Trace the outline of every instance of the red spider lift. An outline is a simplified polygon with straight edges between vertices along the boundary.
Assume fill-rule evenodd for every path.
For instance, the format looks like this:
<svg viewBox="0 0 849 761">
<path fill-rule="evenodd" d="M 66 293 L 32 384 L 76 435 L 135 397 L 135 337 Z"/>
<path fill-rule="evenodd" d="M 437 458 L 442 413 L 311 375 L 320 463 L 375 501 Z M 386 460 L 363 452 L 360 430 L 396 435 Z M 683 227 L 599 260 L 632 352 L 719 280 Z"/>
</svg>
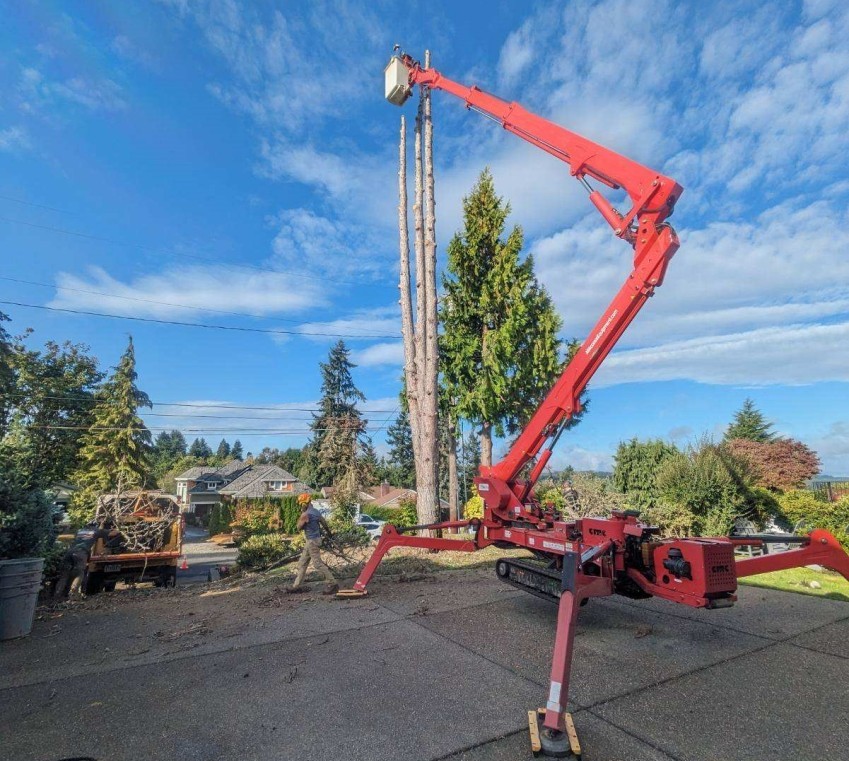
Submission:
<svg viewBox="0 0 849 761">
<path fill-rule="evenodd" d="M 416 85 L 445 91 L 462 99 L 468 108 L 501 123 L 502 127 L 568 164 L 570 173 L 587 188 L 590 200 L 618 237 L 633 249 L 633 270 L 506 456 L 492 467 L 482 467 L 475 483 L 485 504 L 484 519 L 453 521 L 401 530 L 387 524 L 374 553 L 351 589 L 340 592 L 342 597 L 360 597 L 387 551 L 397 546 L 472 552 L 491 545 L 503 548 L 527 547 L 538 560 L 501 559 L 496 562 L 496 574 L 506 582 L 559 604 L 548 699 L 544 709 L 528 712 L 532 751 L 555 757 L 580 756 L 580 747 L 570 715 L 566 712 L 573 645 L 579 608 L 590 598 L 618 594 L 633 598 L 659 597 L 696 608 L 727 608 L 735 602 L 738 577 L 820 563 L 849 579 L 849 557 L 831 534 L 818 528 L 806 536 L 770 535 L 723 537 L 663 538 L 656 528 L 640 522 L 635 511 L 614 512 L 611 517 L 568 520 L 551 507 L 539 504 L 533 490 L 567 422 L 581 410 L 579 397 L 606 356 L 655 289 L 662 284 L 666 269 L 680 242 L 667 220 L 683 190 L 676 181 L 478 88 L 462 86 L 402 53 L 393 56 L 385 71 L 387 100 L 402 106 Z M 734 550 L 737 545 L 763 546 L 770 542 L 797 543 L 798 549 L 737 560 Z M 459 540 L 403 533 L 421 529 L 445 529 L 466 526 L 473 528 L 473 539 Z M 589 181 L 626 192 L 631 207 L 622 215 Z"/>
</svg>

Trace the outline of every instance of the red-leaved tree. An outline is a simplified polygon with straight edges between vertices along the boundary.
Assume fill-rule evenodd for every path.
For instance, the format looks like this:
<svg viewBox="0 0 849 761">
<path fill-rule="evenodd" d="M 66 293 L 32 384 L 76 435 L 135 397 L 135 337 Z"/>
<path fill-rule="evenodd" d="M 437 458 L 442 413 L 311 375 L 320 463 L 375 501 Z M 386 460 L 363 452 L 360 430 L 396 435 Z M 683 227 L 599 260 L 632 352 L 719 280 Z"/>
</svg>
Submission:
<svg viewBox="0 0 849 761">
<path fill-rule="evenodd" d="M 731 452 L 747 462 L 751 467 L 756 478 L 757 485 L 776 491 L 782 491 L 797 488 L 819 472 L 820 462 L 818 455 L 803 443 L 793 439 L 781 439 L 761 442 L 744 439 L 733 439 L 726 443 Z"/>
</svg>

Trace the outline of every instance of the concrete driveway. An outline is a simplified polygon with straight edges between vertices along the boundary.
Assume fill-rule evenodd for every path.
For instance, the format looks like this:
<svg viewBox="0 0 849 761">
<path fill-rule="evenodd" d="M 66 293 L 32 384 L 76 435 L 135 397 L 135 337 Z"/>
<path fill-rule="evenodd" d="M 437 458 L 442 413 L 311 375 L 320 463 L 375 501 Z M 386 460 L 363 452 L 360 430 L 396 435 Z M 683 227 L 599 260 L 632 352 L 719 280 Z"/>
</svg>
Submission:
<svg viewBox="0 0 849 761">
<path fill-rule="evenodd" d="M 178 570 L 178 584 L 183 585 L 200 583 L 208 581 L 210 571 L 217 566 L 235 564 L 238 551 L 235 547 L 222 547 L 213 542 L 209 541 L 209 534 L 205 530 L 194 527 L 187 527 L 184 537 L 183 550 L 189 565 L 187 570 Z"/>
<path fill-rule="evenodd" d="M 450 759 L 527 759 L 526 710 L 544 703 L 556 612 L 554 606 L 497 582 L 489 570 L 440 573 L 404 583 L 393 577 L 377 579 L 366 599 L 342 601 L 311 594 L 292 599 L 270 583 L 240 588 L 226 581 L 201 593 L 201 588 L 129 593 L 117 603 L 95 598 L 65 610 L 43 613 L 31 638 L 0 644 L 0 757 L 17 761 L 48 761 L 85 756 L 102 761 L 234 761 Z M 698 611 L 660 601 L 594 600 L 582 611 L 573 671 L 572 709 L 587 761 L 730 761 L 844 761 L 849 743 L 849 604 L 743 586 L 738 605 L 730 610 Z"/>
</svg>

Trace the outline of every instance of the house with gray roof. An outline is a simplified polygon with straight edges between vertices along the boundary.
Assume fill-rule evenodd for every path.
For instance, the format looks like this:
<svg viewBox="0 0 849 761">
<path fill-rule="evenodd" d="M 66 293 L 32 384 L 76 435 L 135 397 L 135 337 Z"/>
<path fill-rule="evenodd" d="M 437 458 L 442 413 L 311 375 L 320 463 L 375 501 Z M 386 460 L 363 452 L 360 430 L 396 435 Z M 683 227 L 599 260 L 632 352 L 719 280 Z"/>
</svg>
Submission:
<svg viewBox="0 0 849 761">
<path fill-rule="evenodd" d="M 310 493 L 311 489 L 290 473 L 275 465 L 254 464 L 238 460 L 231 460 L 221 467 L 195 466 L 185 471 L 175 478 L 177 497 L 183 512 L 193 514 L 201 520 L 209 515 L 214 506 L 226 501 L 245 499 L 259 499 L 290 494 Z"/>
<path fill-rule="evenodd" d="M 220 494 L 236 500 L 245 498 L 250 499 L 259 499 L 271 496 L 283 496 L 289 494 L 311 493 L 311 489 L 290 473 L 276 465 L 254 465 L 248 470 L 243 472 L 235 479 L 220 489 Z"/>
<path fill-rule="evenodd" d="M 201 518 L 209 514 L 213 507 L 221 502 L 220 489 L 240 476 L 251 468 L 251 464 L 240 460 L 232 460 L 217 468 L 210 466 L 194 466 L 175 477 L 177 498 L 183 512 L 194 514 Z"/>
</svg>

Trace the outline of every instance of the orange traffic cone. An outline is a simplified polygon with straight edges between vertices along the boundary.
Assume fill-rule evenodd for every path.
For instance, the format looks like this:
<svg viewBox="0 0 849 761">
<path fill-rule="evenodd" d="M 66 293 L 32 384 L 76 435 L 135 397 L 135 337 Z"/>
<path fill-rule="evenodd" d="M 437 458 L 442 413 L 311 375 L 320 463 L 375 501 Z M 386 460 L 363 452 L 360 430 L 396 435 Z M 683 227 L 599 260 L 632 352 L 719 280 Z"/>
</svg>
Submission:
<svg viewBox="0 0 849 761">
<path fill-rule="evenodd" d="M 183 555 L 181 558 L 181 563 L 179 567 L 180 569 L 184 571 L 189 569 L 189 565 L 188 563 L 187 556 Z"/>
</svg>

